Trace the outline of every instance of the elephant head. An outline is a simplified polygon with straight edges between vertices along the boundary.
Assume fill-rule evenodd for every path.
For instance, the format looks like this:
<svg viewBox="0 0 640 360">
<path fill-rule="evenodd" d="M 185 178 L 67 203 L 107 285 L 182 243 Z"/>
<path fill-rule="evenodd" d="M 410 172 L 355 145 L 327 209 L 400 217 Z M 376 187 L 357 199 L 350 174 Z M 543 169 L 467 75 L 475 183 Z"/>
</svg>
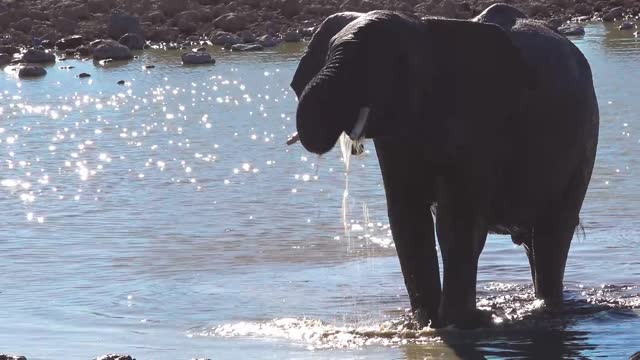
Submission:
<svg viewBox="0 0 640 360">
<path fill-rule="evenodd" d="M 299 64 L 291 82 L 291 87 L 299 98 L 307 85 L 318 73 L 324 66 L 328 51 L 330 40 L 348 24 L 361 17 L 364 13 L 352 12 L 342 12 L 330 16 L 325 19 L 314 34 L 305 52 L 301 58 Z"/>
<path fill-rule="evenodd" d="M 425 134 L 430 134 L 434 139 L 451 136 L 456 138 L 447 140 L 450 146 L 465 140 L 459 133 L 470 135 L 464 123 L 475 118 L 492 119 L 488 127 L 499 128 L 498 122 L 505 121 L 514 112 L 527 82 L 528 70 L 520 53 L 503 30 L 494 25 L 455 20 L 435 19 L 420 20 L 406 15 L 385 11 L 374 11 L 354 19 L 331 39 L 325 64 L 304 88 L 299 100 L 296 122 L 299 138 L 306 150 L 319 154 L 327 153 L 333 147 L 342 132 L 358 137 L 365 135 L 369 138 L 390 137 L 424 140 Z"/>
</svg>

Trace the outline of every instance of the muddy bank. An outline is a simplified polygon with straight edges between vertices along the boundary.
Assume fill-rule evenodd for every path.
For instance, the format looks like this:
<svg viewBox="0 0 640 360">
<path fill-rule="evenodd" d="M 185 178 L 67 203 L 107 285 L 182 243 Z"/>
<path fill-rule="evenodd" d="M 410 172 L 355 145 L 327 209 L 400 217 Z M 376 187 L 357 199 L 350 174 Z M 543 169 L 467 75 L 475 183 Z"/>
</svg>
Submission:
<svg viewBox="0 0 640 360">
<path fill-rule="evenodd" d="M 258 43 L 263 46 L 281 41 L 297 41 L 312 34 L 315 27 L 331 14 L 344 11 L 358 11 L 363 12 L 379 9 L 407 12 L 422 16 L 432 15 L 463 19 L 471 18 L 496 1 L 484 0 L 465 1 L 459 0 L 212 0 L 64 0 L 0 0 L 0 43 L 4 45 L 34 46 L 42 44 L 64 50 L 72 49 L 98 39 L 114 39 L 134 49 L 142 48 L 146 42 L 182 43 L 186 41 L 209 41 L 222 45 L 226 43 Z M 640 12 L 640 0 L 550 0 L 538 1 L 512 0 L 507 2 L 519 8 L 531 17 L 548 20 L 558 24 L 575 19 L 583 20 L 598 19 L 609 21 L 636 18 Z M 65 44 L 58 41 L 73 35 L 81 35 L 82 41 L 73 40 Z"/>
</svg>

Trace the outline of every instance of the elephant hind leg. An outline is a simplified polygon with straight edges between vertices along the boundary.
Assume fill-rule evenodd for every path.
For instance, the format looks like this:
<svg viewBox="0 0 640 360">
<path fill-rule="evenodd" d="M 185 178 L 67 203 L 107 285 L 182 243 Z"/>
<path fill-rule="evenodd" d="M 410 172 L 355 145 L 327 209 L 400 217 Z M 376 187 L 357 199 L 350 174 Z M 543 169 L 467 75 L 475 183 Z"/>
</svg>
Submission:
<svg viewBox="0 0 640 360">
<path fill-rule="evenodd" d="M 526 247 L 532 268 L 536 297 L 545 301 L 545 305 L 555 308 L 562 305 L 563 297 L 563 281 L 566 264 L 571 241 L 577 224 L 577 217 L 575 221 L 560 221 L 556 218 L 555 220 L 545 221 L 541 222 L 534 227 L 533 238 L 531 249 Z"/>
</svg>

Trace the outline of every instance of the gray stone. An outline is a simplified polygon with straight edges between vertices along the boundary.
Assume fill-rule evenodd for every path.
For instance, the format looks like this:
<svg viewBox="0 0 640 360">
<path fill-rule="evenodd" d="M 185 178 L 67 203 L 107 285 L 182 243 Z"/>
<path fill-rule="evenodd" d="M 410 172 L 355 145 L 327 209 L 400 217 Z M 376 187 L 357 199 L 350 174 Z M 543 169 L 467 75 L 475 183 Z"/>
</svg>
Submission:
<svg viewBox="0 0 640 360">
<path fill-rule="evenodd" d="M 214 25 L 218 28 L 222 29 L 223 31 L 230 32 L 234 33 L 245 29 L 248 25 L 248 21 L 246 17 L 242 15 L 235 13 L 229 13 L 224 15 L 223 15 L 214 20 Z"/>
<path fill-rule="evenodd" d="M 28 63 L 44 63 L 55 62 L 55 55 L 50 53 L 45 52 L 40 50 L 32 49 L 28 49 L 23 55 L 21 61 Z"/>
<path fill-rule="evenodd" d="M 585 33 L 584 27 L 580 25 L 576 24 L 566 24 L 558 28 L 558 33 L 559 31 L 562 35 L 569 36 L 584 35 Z"/>
<path fill-rule="evenodd" d="M 74 49 L 84 44 L 84 39 L 82 36 L 78 35 L 74 35 L 72 36 L 64 37 L 56 42 L 55 45 L 59 50 Z"/>
<path fill-rule="evenodd" d="M 237 44 L 232 46 L 231 45 L 231 50 L 234 51 L 238 51 L 242 52 L 249 51 L 260 51 L 264 49 L 263 45 L 257 44 Z"/>
<path fill-rule="evenodd" d="M 106 355 L 100 356 L 94 359 L 95 360 L 137 360 L 129 355 L 117 354 L 108 354 Z"/>
<path fill-rule="evenodd" d="M 134 58 L 129 48 L 117 42 L 110 40 L 103 40 L 98 46 L 93 49 L 93 56 L 95 60 L 111 59 L 116 60 L 128 60 Z"/>
<path fill-rule="evenodd" d="M 245 43 L 253 43 L 257 41 L 257 39 L 255 35 L 250 31 L 248 30 L 243 30 L 245 31 L 241 31 L 238 35 L 242 40 Z"/>
<path fill-rule="evenodd" d="M 0 360 L 27 360 L 25 356 L 15 355 L 0 354 Z"/>
<path fill-rule="evenodd" d="M 188 1 L 184 0 L 162 0 L 159 5 L 160 10 L 162 10 L 165 14 L 169 16 L 173 16 L 183 11 L 187 10 Z"/>
<path fill-rule="evenodd" d="M 33 20 L 29 18 L 23 18 L 13 24 L 13 28 L 24 33 L 30 33 L 33 26 Z"/>
<path fill-rule="evenodd" d="M 272 36 L 268 35 L 261 36 L 263 37 L 258 38 L 258 43 L 264 47 L 274 47 L 278 45 L 280 41 L 276 38 Z"/>
<path fill-rule="evenodd" d="M 119 43 L 127 47 L 132 50 L 142 50 L 145 44 L 145 42 L 141 35 L 134 33 L 129 33 L 124 35 L 119 39 Z"/>
<path fill-rule="evenodd" d="M 623 22 L 619 27 L 620 30 L 630 30 L 635 28 L 635 23 L 631 22 Z"/>
<path fill-rule="evenodd" d="M 177 22 L 177 27 L 181 32 L 190 34 L 196 31 L 198 23 L 199 23 L 200 13 L 196 11 L 190 10 L 192 11 L 185 11 L 180 13 L 176 16 Z"/>
<path fill-rule="evenodd" d="M 183 64 L 214 64 L 216 60 L 212 58 L 211 55 L 205 52 L 190 52 L 182 55 L 182 60 Z"/>
<path fill-rule="evenodd" d="M 226 32 L 218 32 L 211 37 L 211 42 L 215 45 L 224 45 L 229 44 L 233 45 L 243 43 L 243 39 L 234 34 Z"/>
<path fill-rule="evenodd" d="M 126 34 L 130 33 L 134 33 L 144 37 L 143 31 L 141 27 L 139 18 L 134 16 L 116 13 L 115 13 L 110 16 L 108 25 L 107 30 L 108 35 L 114 39 L 119 39 Z"/>
<path fill-rule="evenodd" d="M 77 76 L 80 78 L 86 78 L 91 77 L 91 75 L 87 73 L 81 73 Z"/>
<path fill-rule="evenodd" d="M 622 18 L 623 14 L 623 10 L 624 11 L 622 7 L 616 7 L 607 12 L 603 17 L 603 21 L 608 22 L 613 22 L 614 20 Z"/>
<path fill-rule="evenodd" d="M 62 34 L 66 35 L 70 35 L 75 33 L 78 25 L 77 21 L 68 19 L 66 18 L 56 18 L 52 20 L 55 30 Z"/>
<path fill-rule="evenodd" d="M 12 56 L 8 54 L 0 53 L 0 66 L 3 66 L 8 64 L 11 63 L 12 59 Z"/>
<path fill-rule="evenodd" d="M 34 65 L 29 65 L 31 66 L 25 66 L 21 68 L 20 67 L 19 74 L 18 74 L 20 78 L 33 77 L 38 77 L 43 76 L 47 74 L 47 72 L 43 67 Z"/>
<path fill-rule="evenodd" d="M 301 41 L 301 37 L 299 33 L 296 31 L 289 31 L 285 33 L 284 37 L 284 41 L 287 42 L 297 42 Z"/>
</svg>

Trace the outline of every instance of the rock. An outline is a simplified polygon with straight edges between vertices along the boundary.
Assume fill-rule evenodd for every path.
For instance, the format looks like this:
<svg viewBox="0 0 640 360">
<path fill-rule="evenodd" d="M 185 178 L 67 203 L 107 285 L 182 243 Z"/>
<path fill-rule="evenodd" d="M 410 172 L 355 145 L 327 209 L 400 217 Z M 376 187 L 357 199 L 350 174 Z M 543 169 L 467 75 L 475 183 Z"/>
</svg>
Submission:
<svg viewBox="0 0 640 360">
<path fill-rule="evenodd" d="M 232 46 L 231 45 L 231 50 L 234 51 L 238 51 L 242 52 L 249 51 L 260 51 L 264 49 L 263 45 L 257 44 L 237 44 Z"/>
<path fill-rule="evenodd" d="M 8 64 L 11 63 L 12 59 L 12 56 L 8 55 L 9 54 L 0 53 L 0 66 L 3 66 Z"/>
<path fill-rule="evenodd" d="M 72 66 L 60 66 L 59 69 L 62 70 L 70 70 L 76 67 Z"/>
<path fill-rule="evenodd" d="M 274 47 L 278 45 L 279 43 L 278 39 L 269 35 L 265 35 L 259 38 L 258 39 L 258 43 L 264 47 Z"/>
<path fill-rule="evenodd" d="M 61 9 L 57 15 L 60 17 L 66 18 L 71 20 L 86 19 L 91 15 L 89 9 L 88 4 L 83 4 L 76 6 L 70 6 L 61 8 Z M 72 3 L 66 3 L 69 4 L 74 4 Z"/>
<path fill-rule="evenodd" d="M 78 76 L 78 78 L 84 78 L 91 77 L 91 75 L 87 73 L 80 73 Z"/>
<path fill-rule="evenodd" d="M 28 359 L 24 356 L 9 355 L 5 354 L 0 354 L 0 360 L 26 360 Z"/>
<path fill-rule="evenodd" d="M 623 10 L 624 11 L 622 7 L 616 7 L 607 12 L 602 18 L 604 22 L 613 22 L 614 20 L 622 18 L 623 14 Z"/>
<path fill-rule="evenodd" d="M 95 360 L 137 360 L 128 355 L 116 354 L 109 354 L 107 355 L 100 356 L 94 359 Z"/>
<path fill-rule="evenodd" d="M 300 5 L 298 0 L 284 0 L 282 3 L 281 8 L 281 12 L 284 17 L 290 19 L 299 14 L 300 14 L 301 8 L 300 10 Z"/>
<path fill-rule="evenodd" d="M 144 68 L 147 69 L 153 69 L 157 66 L 153 65 L 145 65 Z"/>
<path fill-rule="evenodd" d="M 619 30 L 628 30 L 633 29 L 635 28 L 635 24 L 632 22 L 624 22 L 619 26 Z"/>
<path fill-rule="evenodd" d="M 119 43 L 112 40 L 103 40 L 98 46 L 93 49 L 93 56 L 95 60 L 111 59 L 116 60 L 128 60 L 134 58 L 129 48 Z"/>
<path fill-rule="evenodd" d="M 205 52 L 190 52 L 182 55 L 182 60 L 183 64 L 215 64 L 215 59 L 212 58 L 211 55 Z"/>
<path fill-rule="evenodd" d="M 65 50 L 64 54 L 69 57 L 70 57 L 74 56 L 76 52 L 75 53 L 75 49 L 68 49 L 66 50 Z"/>
<path fill-rule="evenodd" d="M 0 53 L 11 55 L 18 53 L 21 50 L 17 47 L 12 45 L 1 45 L 0 48 Z"/>
<path fill-rule="evenodd" d="M 299 33 L 296 31 L 289 31 L 285 33 L 284 37 L 284 41 L 287 42 L 297 42 L 301 41 L 301 37 Z"/>
<path fill-rule="evenodd" d="M 159 9 L 163 11 L 167 16 L 173 16 L 183 11 L 187 10 L 188 1 L 184 0 L 162 0 L 159 5 Z"/>
<path fill-rule="evenodd" d="M 49 19 L 49 15 L 41 11 L 37 10 L 30 10 L 28 13 L 28 17 L 32 19 L 33 20 L 44 21 L 48 21 Z"/>
<path fill-rule="evenodd" d="M 177 20 L 177 27 L 181 32 L 190 34 L 196 31 L 200 16 L 199 12 L 191 10 L 193 11 L 187 11 L 180 13 L 176 16 Z"/>
<path fill-rule="evenodd" d="M 56 31 L 62 34 L 66 35 L 70 35 L 76 33 L 77 25 L 78 25 L 77 21 L 72 20 L 64 18 L 56 18 L 52 20 L 52 22 Z"/>
<path fill-rule="evenodd" d="M 576 24 L 566 24 L 558 28 L 558 33 L 559 31 L 562 35 L 569 36 L 584 35 L 585 33 L 584 27 L 580 25 Z"/>
<path fill-rule="evenodd" d="M 552 18 L 546 21 L 547 25 L 553 29 L 557 29 L 563 25 L 564 21 L 562 18 Z"/>
<path fill-rule="evenodd" d="M 214 25 L 218 28 L 222 29 L 223 31 L 230 32 L 234 33 L 245 29 L 248 25 L 248 21 L 246 17 L 242 15 L 235 13 L 229 13 L 224 15 L 223 15 L 214 20 Z"/>
<path fill-rule="evenodd" d="M 142 50 L 145 44 L 145 42 L 141 35 L 140 35 L 136 33 L 128 33 L 124 35 L 119 39 L 119 43 L 127 47 L 131 50 Z"/>
<path fill-rule="evenodd" d="M 92 51 L 93 50 L 97 47 L 105 42 L 105 40 L 99 39 L 97 40 L 95 40 L 89 43 L 89 47 Z"/>
<path fill-rule="evenodd" d="M 247 43 L 253 43 L 257 41 L 257 39 L 256 37 L 251 31 L 247 30 L 242 30 L 238 35 L 242 40 L 242 42 Z"/>
<path fill-rule="evenodd" d="M 593 12 L 593 8 L 589 5 L 585 3 L 579 3 L 575 5 L 574 10 L 576 14 L 584 16 L 589 15 Z"/>
<path fill-rule="evenodd" d="M 156 11 L 151 13 L 148 16 L 148 20 L 150 20 L 152 24 L 159 24 L 164 22 L 165 21 L 165 17 L 162 11 Z"/>
<path fill-rule="evenodd" d="M 316 30 L 315 26 L 310 28 L 305 28 L 301 29 L 298 31 L 301 36 L 306 38 L 311 37 L 312 37 Z"/>
<path fill-rule="evenodd" d="M 211 42 L 215 45 L 222 45 L 229 44 L 233 45 L 243 43 L 243 39 L 234 34 L 226 32 L 218 32 L 211 37 Z"/>
<path fill-rule="evenodd" d="M 119 85 L 125 85 L 125 81 L 123 80 L 121 80 L 116 83 Z"/>
<path fill-rule="evenodd" d="M 55 62 L 55 55 L 40 50 L 32 49 L 28 49 L 23 55 L 21 61 L 28 63 L 42 63 Z"/>
<path fill-rule="evenodd" d="M 110 1 L 102 0 L 89 0 L 87 5 L 88 5 L 89 12 L 93 14 L 102 13 L 108 13 L 112 6 L 111 2 Z"/>
<path fill-rule="evenodd" d="M 640 360 L 640 351 L 635 353 L 628 359 L 631 360 Z"/>
<path fill-rule="evenodd" d="M 76 53 L 77 53 L 82 56 L 87 56 L 91 55 L 91 50 L 89 47 L 85 46 L 80 46 L 75 49 Z"/>
<path fill-rule="evenodd" d="M 126 34 L 131 33 L 139 34 L 142 38 L 144 35 L 140 23 L 139 18 L 134 16 L 117 13 L 115 13 L 110 16 L 108 25 L 107 30 L 108 35 L 114 39 L 119 39 Z"/>
<path fill-rule="evenodd" d="M 30 33 L 33 26 L 33 20 L 29 18 L 23 18 L 13 24 L 13 29 L 20 31 L 27 34 Z"/>
<path fill-rule="evenodd" d="M 58 49 L 63 50 L 69 49 L 76 48 L 84 44 L 84 39 L 82 36 L 78 35 L 74 35 L 72 36 L 64 37 L 56 42 L 55 45 Z"/>
<path fill-rule="evenodd" d="M 34 65 L 31 65 L 20 68 L 18 76 L 21 78 L 30 77 L 38 77 L 43 76 L 47 74 L 47 72 L 43 67 Z"/>
</svg>

